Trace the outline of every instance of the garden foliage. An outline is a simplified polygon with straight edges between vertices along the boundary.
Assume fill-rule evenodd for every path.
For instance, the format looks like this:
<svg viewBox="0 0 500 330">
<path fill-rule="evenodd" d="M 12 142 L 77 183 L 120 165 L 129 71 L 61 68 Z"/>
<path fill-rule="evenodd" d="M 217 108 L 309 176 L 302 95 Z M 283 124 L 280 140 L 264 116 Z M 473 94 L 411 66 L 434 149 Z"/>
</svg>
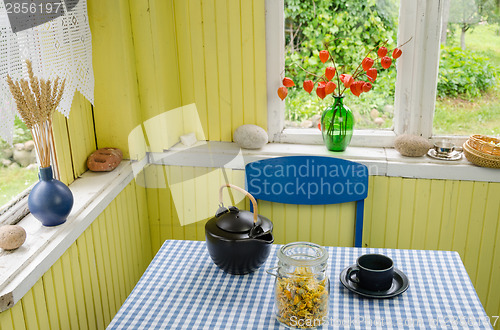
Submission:
<svg viewBox="0 0 500 330">
<path fill-rule="evenodd" d="M 439 97 L 459 97 L 470 100 L 479 96 L 490 88 L 495 85 L 496 77 L 499 73 L 488 58 L 482 56 L 471 50 L 462 50 L 457 47 L 443 47 L 441 53 L 438 84 L 437 89 Z"/>
<path fill-rule="evenodd" d="M 300 87 L 305 79 L 316 80 L 301 69 L 296 65 L 298 64 L 306 70 L 318 74 L 322 74 L 326 66 L 321 63 L 318 55 L 320 50 L 325 49 L 324 43 L 328 44 L 331 53 L 335 60 L 339 72 L 352 74 L 359 63 L 359 58 L 364 58 L 368 51 L 386 40 L 389 49 L 396 47 L 397 37 L 397 26 L 398 8 L 395 0 L 373 0 L 363 1 L 341 0 L 316 0 L 312 1 L 296 0 L 285 0 L 285 27 L 286 75 L 294 77 L 295 83 Z M 358 114 L 357 127 L 366 126 L 374 126 L 370 119 L 362 123 L 364 117 L 374 108 L 382 110 L 384 106 L 393 102 L 394 88 L 396 73 L 394 65 L 377 78 L 377 83 L 373 85 L 372 93 L 364 95 L 360 98 L 354 97 L 348 91 L 346 103 L 353 111 Z M 316 97 L 312 97 L 299 87 L 289 91 L 289 96 L 286 101 L 287 119 L 294 121 L 300 121 L 306 119 L 315 114 L 319 114 L 323 108 L 333 102 L 331 98 L 327 97 L 322 101 Z"/>
</svg>

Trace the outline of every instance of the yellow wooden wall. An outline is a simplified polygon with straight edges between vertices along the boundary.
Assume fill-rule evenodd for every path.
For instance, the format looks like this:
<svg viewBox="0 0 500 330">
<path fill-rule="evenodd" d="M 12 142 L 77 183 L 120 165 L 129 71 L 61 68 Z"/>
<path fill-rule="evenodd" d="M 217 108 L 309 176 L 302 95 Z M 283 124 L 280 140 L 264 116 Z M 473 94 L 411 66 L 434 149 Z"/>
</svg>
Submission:
<svg viewBox="0 0 500 330">
<path fill-rule="evenodd" d="M 128 0 L 116 0 L 110 1 L 91 0 L 87 1 L 89 21 L 92 35 L 93 64 L 95 81 L 94 104 L 94 111 L 96 138 L 98 147 L 116 147 L 122 150 L 125 158 L 129 158 L 128 145 L 128 135 L 134 128 L 142 122 L 134 51 L 129 4 Z"/>
<path fill-rule="evenodd" d="M 148 119 L 184 105 L 195 103 L 205 134 L 209 140 L 230 141 L 233 130 L 241 124 L 255 124 L 267 128 L 265 60 L 265 33 L 264 0 L 120 0 L 112 1 L 88 0 L 89 17 L 93 38 L 93 56 L 96 85 L 95 101 L 96 139 L 99 147 L 120 147 L 128 157 L 128 134 Z M 370 177 L 370 190 L 365 209 L 365 245 L 375 247 L 458 250 L 489 316 L 500 314 L 500 287 L 494 283 L 500 276 L 500 247 L 495 240 L 500 239 L 499 210 L 500 184 L 476 182 Z M 352 245 L 354 205 L 315 207 L 261 203 L 261 213 L 274 220 L 276 243 L 308 240 L 327 245 Z M 150 166 L 146 172 L 151 181 L 158 182 L 171 175 L 190 179 L 181 189 L 185 201 L 177 206 L 187 215 L 203 216 L 207 208 L 215 212 L 218 203 L 215 191 L 225 180 L 243 186 L 243 171 L 216 172 L 205 168 Z M 204 240 L 204 221 L 182 227 L 169 188 L 148 186 L 145 191 L 152 249 L 154 254 L 166 238 Z M 23 309 L 29 310 L 42 292 L 38 283 L 21 305 L 11 310 L 9 315 L 23 315 Z M 108 304 L 108 315 L 102 301 L 96 310 L 104 309 L 100 315 L 111 317 L 111 306 L 117 307 L 117 298 Z M 97 285 L 112 285 L 111 273 L 106 272 L 96 281 Z M 80 172 L 68 167 L 64 172 L 71 182 L 71 175 Z M 67 134 L 68 139 L 63 150 L 69 150 L 72 143 L 71 134 Z M 71 116 L 65 127 L 72 133 Z M 78 240 L 87 243 L 88 232 Z M 0 315 L 0 321 L 10 320 Z"/>
<path fill-rule="evenodd" d="M 256 124 L 267 129 L 267 111 L 265 45 L 265 0 L 120 0 L 112 1 L 88 0 L 89 21 L 92 33 L 93 59 L 95 82 L 95 111 L 97 143 L 99 147 L 120 147 L 128 158 L 128 136 L 133 129 L 147 120 L 165 112 L 190 104 L 195 104 L 206 138 L 213 141 L 231 141 L 234 129 L 243 124 Z M 173 121 L 163 128 L 168 130 L 168 125 L 180 125 Z M 171 147 L 165 144 L 162 148 Z"/>
<path fill-rule="evenodd" d="M 500 315 L 500 287 L 497 282 L 500 277 L 500 244 L 496 244 L 500 237 L 500 183 L 477 182 L 469 181 L 412 179 L 374 176 L 370 178 L 369 193 L 365 210 L 365 221 L 363 241 L 365 246 L 410 249 L 452 250 L 459 252 L 480 299 L 488 315 Z"/>
<path fill-rule="evenodd" d="M 132 181 L 62 256 L 43 276 L 27 294 L 12 308 L 0 314 L 0 330 L 17 329 L 83 329 L 104 329 L 110 322 L 152 259 L 150 247 L 150 235 L 147 214 L 145 189 Z"/>
<path fill-rule="evenodd" d="M 75 92 L 69 118 L 65 118 L 61 113 L 55 112 L 53 119 L 53 127 L 56 150 L 60 175 L 60 180 L 67 184 L 72 182 L 87 170 L 86 161 L 87 157 L 96 149 L 96 144 L 94 132 L 94 123 L 92 106 L 79 92 Z"/>
<path fill-rule="evenodd" d="M 500 315 L 500 288 L 497 284 L 500 274 L 500 244 L 495 243 L 500 239 L 500 183 L 445 180 L 408 179 L 395 177 L 371 176 L 369 180 L 369 192 L 365 205 L 365 214 L 363 246 L 405 249 L 425 249 L 458 251 L 488 315 Z M 165 239 L 187 239 L 204 240 L 204 222 L 215 213 L 218 206 L 218 189 L 223 183 L 228 182 L 244 187 L 244 172 L 240 170 L 225 170 L 195 167 L 163 166 L 156 165 L 148 169 L 151 182 L 165 181 L 164 188 L 147 188 L 149 221 L 151 228 L 153 254 Z M 287 205 L 278 203 L 259 202 L 259 213 L 273 220 L 275 242 L 281 244 L 302 240 L 330 246 L 354 246 L 354 203 L 344 205 L 312 206 Z M 181 189 L 174 191 L 184 196 L 184 203 L 175 203 L 168 182 L 168 178 L 175 178 L 175 182 L 185 181 Z M 198 219 L 207 218 L 194 224 L 182 226 L 178 214 L 190 217 L 190 212 L 198 212 Z M 238 204 L 248 209 L 249 205 L 247 200 L 245 206 Z M 209 210 L 208 216 L 203 210 Z"/>
</svg>

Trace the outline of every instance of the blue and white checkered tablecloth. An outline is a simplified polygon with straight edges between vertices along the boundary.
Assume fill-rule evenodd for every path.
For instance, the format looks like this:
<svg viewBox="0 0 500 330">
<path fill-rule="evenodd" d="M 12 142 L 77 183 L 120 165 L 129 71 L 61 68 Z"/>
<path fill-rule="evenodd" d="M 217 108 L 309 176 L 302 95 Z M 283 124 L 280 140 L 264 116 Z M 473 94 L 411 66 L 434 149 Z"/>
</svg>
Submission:
<svg viewBox="0 0 500 330">
<path fill-rule="evenodd" d="M 386 329 L 419 328 L 423 329 L 438 328 L 460 329 L 467 328 L 492 328 L 459 256 L 457 252 L 437 251 L 327 247 L 329 258 L 330 293 L 328 323 L 324 328 L 352 328 L 356 329 L 373 328 Z M 269 258 L 259 270 L 249 275 L 228 275 L 212 263 L 204 242 L 167 240 L 163 245 L 134 289 L 109 325 L 110 329 L 285 329 L 276 320 L 273 313 L 274 295 L 274 278 L 264 271 L 277 265 L 276 253 L 281 245 L 274 245 Z M 339 279 L 339 275 L 343 269 L 355 263 L 357 257 L 366 253 L 381 253 L 393 258 L 395 266 L 406 274 L 410 283 L 409 289 L 401 295 L 390 299 L 374 299 L 364 298 L 344 288 Z"/>
</svg>

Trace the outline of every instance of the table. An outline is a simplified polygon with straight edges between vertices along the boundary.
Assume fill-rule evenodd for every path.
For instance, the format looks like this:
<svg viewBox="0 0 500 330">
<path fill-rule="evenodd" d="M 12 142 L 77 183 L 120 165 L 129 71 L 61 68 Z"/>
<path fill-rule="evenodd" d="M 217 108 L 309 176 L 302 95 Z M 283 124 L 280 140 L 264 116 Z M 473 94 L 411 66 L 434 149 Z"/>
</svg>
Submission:
<svg viewBox="0 0 500 330">
<path fill-rule="evenodd" d="M 329 319 L 326 328 L 348 327 L 357 329 L 372 328 L 388 329 L 415 328 L 491 328 L 488 318 L 479 300 L 458 253 L 446 251 L 402 250 L 363 248 L 326 247 L 330 255 L 328 269 L 330 281 Z M 274 300 L 274 278 L 264 271 L 277 265 L 276 253 L 281 245 L 273 245 L 268 261 L 257 271 L 248 275 L 229 275 L 220 270 L 210 259 L 204 242 L 167 240 L 163 245 L 143 275 L 110 324 L 108 329 L 216 329 L 220 328 L 235 329 L 285 329 L 275 319 L 273 312 Z M 410 283 L 409 289 L 401 295 L 390 299 L 374 299 L 364 298 L 344 288 L 339 279 L 339 275 L 343 269 L 355 263 L 358 256 L 367 253 L 381 253 L 393 258 L 395 266 L 406 274 Z"/>
</svg>

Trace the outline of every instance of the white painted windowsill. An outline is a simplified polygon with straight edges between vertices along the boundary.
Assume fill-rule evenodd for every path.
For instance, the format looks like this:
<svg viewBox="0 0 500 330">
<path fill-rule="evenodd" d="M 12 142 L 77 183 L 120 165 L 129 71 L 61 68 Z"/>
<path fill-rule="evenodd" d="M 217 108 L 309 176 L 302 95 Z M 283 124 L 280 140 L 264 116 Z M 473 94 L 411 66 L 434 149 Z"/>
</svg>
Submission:
<svg viewBox="0 0 500 330">
<path fill-rule="evenodd" d="M 324 145 L 269 143 L 260 149 L 252 150 L 239 148 L 236 143 L 224 142 L 210 142 L 200 141 L 192 147 L 186 147 L 179 143 L 168 151 L 160 153 L 150 153 L 148 162 L 154 164 L 203 167 L 222 167 L 236 169 L 244 169 L 244 166 L 250 162 L 262 159 L 280 156 L 303 155 L 310 155 L 336 157 L 359 162 L 368 166 L 370 175 L 374 175 L 413 178 L 500 182 L 500 170 L 475 166 L 463 156 L 461 160 L 455 161 L 446 161 L 433 159 L 427 156 L 419 157 L 403 157 L 394 148 L 381 148 L 349 147 L 343 152 L 336 152 L 328 151 Z"/>
<path fill-rule="evenodd" d="M 18 224 L 26 230 L 27 236 L 25 243 L 18 249 L 11 251 L 0 250 L 0 312 L 7 310 L 13 306 L 31 289 L 47 270 L 51 267 L 102 212 L 107 206 L 126 186 L 134 177 L 130 161 L 123 161 L 113 172 L 86 172 L 69 186 L 74 198 L 74 205 L 66 223 L 53 227 L 45 227 L 30 214 L 23 218 Z"/>
</svg>

